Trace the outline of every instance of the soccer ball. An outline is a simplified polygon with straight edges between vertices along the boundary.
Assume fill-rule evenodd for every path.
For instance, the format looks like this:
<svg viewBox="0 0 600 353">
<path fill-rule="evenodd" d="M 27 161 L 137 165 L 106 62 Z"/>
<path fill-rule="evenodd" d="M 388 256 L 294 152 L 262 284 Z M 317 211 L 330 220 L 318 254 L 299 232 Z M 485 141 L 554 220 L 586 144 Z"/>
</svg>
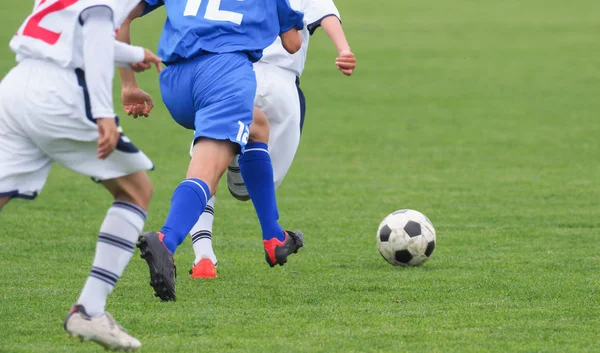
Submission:
<svg viewBox="0 0 600 353">
<path fill-rule="evenodd" d="M 404 209 L 393 212 L 384 219 L 379 226 L 377 233 L 377 246 L 380 253 L 390 264 L 397 266 L 419 266 L 428 260 L 434 250 L 436 243 L 436 235 L 435 230 L 430 220 L 423 214 L 414 210 Z"/>
</svg>

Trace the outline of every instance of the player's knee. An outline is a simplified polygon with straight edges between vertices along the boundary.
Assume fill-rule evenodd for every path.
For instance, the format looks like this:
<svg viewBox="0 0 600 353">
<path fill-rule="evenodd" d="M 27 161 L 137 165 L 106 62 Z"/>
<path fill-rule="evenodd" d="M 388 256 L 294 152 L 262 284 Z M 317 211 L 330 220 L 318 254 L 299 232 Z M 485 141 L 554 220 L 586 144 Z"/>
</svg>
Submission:
<svg viewBox="0 0 600 353">
<path fill-rule="evenodd" d="M 262 111 L 255 107 L 254 111 L 252 124 L 250 126 L 250 133 L 249 140 L 255 142 L 259 142 L 268 143 L 269 135 L 269 123 L 266 115 Z"/>
<path fill-rule="evenodd" d="M 139 172 L 122 178 L 116 187 L 111 190 L 111 192 L 116 200 L 122 200 L 130 202 L 146 210 L 148 209 L 153 193 L 153 185 L 147 174 L 144 172 Z"/>
<path fill-rule="evenodd" d="M 212 169 L 208 168 L 197 168 L 192 172 L 188 170 L 187 178 L 190 179 L 190 178 L 202 180 L 209 188 L 211 195 L 215 194 L 217 189 L 218 183 L 222 174 L 217 168 Z"/>
</svg>

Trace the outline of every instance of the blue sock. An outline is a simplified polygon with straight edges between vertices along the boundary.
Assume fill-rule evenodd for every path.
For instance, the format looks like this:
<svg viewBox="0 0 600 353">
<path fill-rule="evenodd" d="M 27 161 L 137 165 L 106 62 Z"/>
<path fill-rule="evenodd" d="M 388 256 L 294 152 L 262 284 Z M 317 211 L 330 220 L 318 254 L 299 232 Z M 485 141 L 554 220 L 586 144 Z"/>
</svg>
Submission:
<svg viewBox="0 0 600 353">
<path fill-rule="evenodd" d="M 266 143 L 252 142 L 246 145 L 244 154 L 240 156 L 239 163 L 241 174 L 256 211 L 262 230 L 263 240 L 268 240 L 276 238 L 282 241 L 284 240 L 283 230 L 278 222 L 279 215 L 276 200 L 275 189 L 273 179 L 273 170 Z"/>
<path fill-rule="evenodd" d="M 169 214 L 165 223 L 161 231 L 164 235 L 163 241 L 167 248 L 174 254 L 176 249 L 185 239 L 189 232 L 198 220 L 205 208 L 208 200 L 210 197 L 210 192 L 209 188 L 205 182 L 199 179 L 190 178 L 185 180 L 178 185 L 173 194 Z"/>
</svg>

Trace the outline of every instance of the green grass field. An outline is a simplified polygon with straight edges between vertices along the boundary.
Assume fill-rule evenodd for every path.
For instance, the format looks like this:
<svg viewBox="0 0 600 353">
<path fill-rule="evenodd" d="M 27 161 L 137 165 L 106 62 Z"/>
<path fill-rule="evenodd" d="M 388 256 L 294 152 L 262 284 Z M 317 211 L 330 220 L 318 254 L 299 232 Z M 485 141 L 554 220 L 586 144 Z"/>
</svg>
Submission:
<svg viewBox="0 0 600 353">
<path fill-rule="evenodd" d="M 306 246 L 283 267 L 272 269 L 265 264 L 259 227 L 251 204 L 234 201 L 222 186 L 216 209 L 215 246 L 220 262 L 218 280 L 193 282 L 186 274 L 194 258 L 189 239 L 178 249 L 178 302 L 162 303 L 153 297 L 145 263 L 136 255 L 109 301 L 108 310 L 143 343 L 145 352 L 600 352 L 600 143 L 599 3 L 595 1 L 513 0 L 500 2 L 461 0 L 380 1 L 338 0 L 338 7 L 359 66 L 353 78 L 343 77 L 334 67 L 335 51 L 322 31 L 314 35 L 302 84 L 307 97 L 308 113 L 302 143 L 293 168 L 278 193 L 282 224 L 306 231 Z M 0 216 L 0 352 L 102 352 L 100 347 L 67 339 L 62 327 L 63 318 L 79 294 L 91 265 L 98 228 L 111 201 L 106 192 L 85 178 L 56 165 L 41 196 L 34 202 L 16 201 L 9 204 Z M 141 85 L 156 98 L 157 107 L 149 120 L 121 119 L 130 138 L 153 159 L 157 168 L 151 175 L 156 189 L 146 230 L 159 229 L 167 214 L 172 190 L 185 175 L 190 134 L 172 122 L 160 100 L 155 72 L 141 74 Z M 382 217 L 399 208 L 414 208 L 428 215 L 438 230 L 438 245 L 430 261 L 420 268 L 395 268 L 385 263 L 376 251 L 375 232 Z M 0 4 L 0 75 L 6 74 L 15 61 L 6 43 L 31 8 L 30 1 Z M 164 15 L 158 11 L 134 26 L 134 42 L 155 49 Z"/>
</svg>

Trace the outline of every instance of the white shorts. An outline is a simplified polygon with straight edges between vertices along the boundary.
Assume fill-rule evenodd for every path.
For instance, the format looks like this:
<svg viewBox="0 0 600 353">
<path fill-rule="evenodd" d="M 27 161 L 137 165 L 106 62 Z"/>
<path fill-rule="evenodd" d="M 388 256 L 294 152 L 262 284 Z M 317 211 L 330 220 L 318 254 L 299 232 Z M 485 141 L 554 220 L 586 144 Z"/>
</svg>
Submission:
<svg viewBox="0 0 600 353">
<path fill-rule="evenodd" d="M 98 134 L 97 127 L 91 116 L 83 72 L 60 67 L 50 62 L 34 60 L 25 60 L 10 71 L 0 83 L 0 196 L 8 196 L 32 199 L 40 192 L 44 185 L 53 162 L 57 162 L 74 171 L 98 180 L 105 180 L 125 176 L 138 171 L 153 169 L 153 165 L 149 158 L 136 148 L 123 134 L 116 149 L 106 160 L 97 159 L 97 146 Z"/>
<path fill-rule="evenodd" d="M 299 145 L 305 109 L 304 95 L 300 89 L 298 79 L 292 71 L 280 68 L 271 64 L 258 63 L 253 64 L 257 79 L 257 91 L 255 99 L 255 106 L 262 110 L 266 115 L 270 124 L 269 149 L 273 167 L 275 187 L 279 186 L 290 169 Z"/>
</svg>

